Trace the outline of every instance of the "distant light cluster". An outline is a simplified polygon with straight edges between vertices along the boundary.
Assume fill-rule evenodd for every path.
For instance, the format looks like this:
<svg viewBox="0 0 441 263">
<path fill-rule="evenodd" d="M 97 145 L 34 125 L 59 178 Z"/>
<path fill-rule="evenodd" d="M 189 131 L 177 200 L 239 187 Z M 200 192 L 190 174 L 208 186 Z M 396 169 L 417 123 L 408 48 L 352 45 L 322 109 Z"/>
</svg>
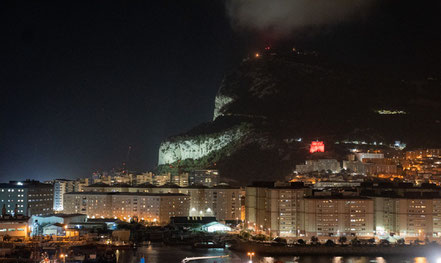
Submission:
<svg viewBox="0 0 441 263">
<path fill-rule="evenodd" d="M 400 110 L 392 110 L 383 109 L 379 110 L 376 110 L 376 114 L 377 113 L 381 115 L 403 115 L 408 114 L 404 111 Z"/>
</svg>

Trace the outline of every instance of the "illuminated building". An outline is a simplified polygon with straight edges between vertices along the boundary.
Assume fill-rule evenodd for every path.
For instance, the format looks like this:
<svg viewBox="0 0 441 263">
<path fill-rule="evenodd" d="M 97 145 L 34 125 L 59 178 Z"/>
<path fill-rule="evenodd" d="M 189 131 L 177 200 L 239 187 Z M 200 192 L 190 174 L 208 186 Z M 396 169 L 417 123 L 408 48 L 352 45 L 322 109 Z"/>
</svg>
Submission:
<svg viewBox="0 0 441 263">
<path fill-rule="evenodd" d="M 68 192 L 73 192 L 74 190 L 74 181 L 70 180 L 62 179 L 58 179 L 54 180 L 54 196 L 53 200 L 54 200 L 53 210 L 56 211 L 63 211 L 63 206 L 64 194 Z"/>
<path fill-rule="evenodd" d="M 112 218 L 116 217 L 122 220 L 128 221 L 136 217 L 140 220 L 144 220 L 148 222 L 162 224 L 166 224 L 172 216 L 188 216 L 189 206 L 189 197 L 183 194 L 175 193 L 166 193 L 162 194 L 158 193 L 153 194 L 147 193 L 111 192 L 79 192 L 77 193 L 69 193 L 65 194 L 65 202 L 64 204 L 66 213 L 76 213 L 85 214 L 91 218 Z"/>
<path fill-rule="evenodd" d="M 170 217 L 179 216 L 188 216 L 189 206 L 189 197 L 183 194 L 149 194 L 129 193 L 113 194 L 112 197 L 112 216 L 115 217 L 128 220 L 136 216 L 140 220 L 144 220 L 147 222 L 154 222 L 163 225 L 169 223 Z"/>
<path fill-rule="evenodd" d="M 48 225 L 59 223 L 57 224 L 76 224 L 85 223 L 87 218 L 87 216 L 83 214 L 54 214 L 50 215 L 38 216 L 33 215 L 29 221 L 32 230 L 31 232 L 31 236 L 43 235 L 43 226 Z"/>
<path fill-rule="evenodd" d="M 376 210 L 375 214 L 377 223 L 376 227 L 377 235 L 387 235 L 391 234 L 405 238 L 418 239 L 422 240 L 427 237 L 436 238 L 441 237 L 441 197 L 436 198 L 403 196 L 404 197 L 374 197 L 375 201 Z"/>
<path fill-rule="evenodd" d="M 0 237 L 3 238 L 8 235 L 13 240 L 17 239 L 26 240 L 28 237 L 29 228 L 28 223 L 29 217 L 28 217 L 21 215 L 13 216 L 4 214 L 0 218 Z"/>
<path fill-rule="evenodd" d="M 398 172 L 397 165 L 393 164 L 387 164 L 369 163 L 365 163 L 365 168 L 366 174 L 370 175 L 387 174 L 397 174 Z"/>
<path fill-rule="evenodd" d="M 216 186 L 219 182 L 219 175 L 218 170 L 195 170 L 195 171 L 191 173 L 188 179 L 188 183 L 190 186 L 193 185 L 200 185 L 208 187 Z"/>
<path fill-rule="evenodd" d="M 313 172 L 330 171 L 334 173 L 337 173 L 341 171 L 341 166 L 340 162 L 334 159 L 321 159 L 317 160 L 307 160 L 304 164 L 300 165 L 296 165 L 296 172 L 300 174 L 308 173 Z"/>
<path fill-rule="evenodd" d="M 183 173 L 181 174 L 172 176 L 172 183 L 177 185 L 181 187 L 185 187 L 189 186 L 189 173 Z"/>
<path fill-rule="evenodd" d="M 27 180 L 22 182 L 12 181 L 0 184 L 0 207 L 5 206 L 6 213 L 13 214 L 15 209 L 17 213 L 29 216 L 36 215 L 52 214 L 54 205 L 53 200 L 53 185 L 40 183 L 39 181 Z"/>
<path fill-rule="evenodd" d="M 200 227 L 201 230 L 205 232 L 211 233 L 218 232 L 230 232 L 232 229 L 228 226 L 225 225 L 218 222 L 213 222 L 206 224 Z"/>
<path fill-rule="evenodd" d="M 84 191 L 87 192 L 136 192 L 136 189 L 138 188 L 134 188 L 127 184 L 118 184 L 110 185 L 102 183 L 97 183 L 84 187 Z"/>
<path fill-rule="evenodd" d="M 359 161 L 345 161 L 347 160 L 343 161 L 343 169 L 347 170 L 352 173 L 357 174 L 366 174 L 366 165 L 363 163 Z"/>
<path fill-rule="evenodd" d="M 263 225 L 265 230 L 269 230 L 274 236 L 279 236 L 283 237 L 288 236 L 297 236 L 301 233 L 303 224 L 305 224 L 304 219 L 300 212 L 301 202 L 307 190 L 302 185 L 296 186 L 293 183 L 293 186 L 286 187 L 277 187 L 268 189 L 266 203 L 267 201 L 267 216 Z M 256 224 L 259 226 L 262 224 Z"/>
<path fill-rule="evenodd" d="M 169 183 L 159 187 L 148 184 L 144 185 L 139 185 L 135 187 L 129 186 L 113 186 L 102 184 L 95 184 L 87 187 L 87 191 L 92 193 L 97 192 L 120 192 L 139 193 L 164 194 L 168 193 L 179 194 L 184 194 L 190 196 L 190 205 L 188 214 L 191 216 L 214 216 L 219 220 L 235 220 L 241 218 L 241 192 L 240 188 L 227 186 L 228 185 L 220 185 L 213 187 L 196 186 L 182 187 Z"/>
<path fill-rule="evenodd" d="M 40 224 L 52 224 L 56 223 L 65 224 L 78 223 L 82 223 L 86 222 L 87 217 L 83 214 L 51 214 L 53 215 L 36 216 L 32 216 L 31 219 L 32 222 L 36 222 L 36 221 Z"/>
<path fill-rule="evenodd" d="M 179 193 L 187 195 L 190 197 L 190 205 L 189 216 L 214 216 L 218 220 L 235 220 L 241 218 L 241 201 L 240 188 L 238 188 L 227 186 L 219 185 L 215 187 L 203 187 L 199 186 L 181 187 L 174 187 L 168 188 L 162 187 L 152 188 L 148 190 L 154 193 Z"/>
<path fill-rule="evenodd" d="M 154 174 L 151 172 L 145 172 L 147 173 L 139 174 L 138 174 L 135 176 L 136 180 L 136 185 L 144 184 L 146 183 L 153 184 L 153 180 Z"/>
<path fill-rule="evenodd" d="M 68 225 L 64 224 L 56 223 L 52 224 L 49 224 L 42 227 L 43 230 L 42 235 L 47 236 L 59 236 L 72 238 L 74 237 L 78 237 L 79 233 L 78 229 L 76 229 L 68 228 Z"/>
<path fill-rule="evenodd" d="M 289 238 L 296 238 L 316 236 L 323 239 L 334 238 L 344 235 L 350 236 L 373 237 L 374 233 L 374 210 L 373 200 L 364 197 L 352 196 L 303 196 L 310 191 L 306 188 L 297 187 L 289 188 L 277 188 L 247 187 L 247 215 L 246 220 L 248 228 L 265 233 L 270 233 L 274 236 L 279 236 Z"/>
<path fill-rule="evenodd" d="M 161 186 L 171 182 L 171 175 L 170 173 L 166 173 L 168 174 L 156 175 L 153 178 L 153 184 L 156 186 Z"/>
<path fill-rule="evenodd" d="M 441 186 L 441 149 L 425 149 L 423 150 L 407 151 L 405 160 L 401 163 L 404 169 L 405 177 L 408 181 L 414 181 L 416 184 L 431 183 Z"/>
<path fill-rule="evenodd" d="M 384 154 L 382 153 L 355 153 L 355 154 L 357 158 L 360 162 L 363 162 L 364 159 L 384 159 Z"/>
<path fill-rule="evenodd" d="M 190 210 L 189 212 L 190 216 L 213 216 L 220 220 L 233 220 L 240 216 L 240 197 L 238 191 L 235 189 L 222 189 L 200 188 L 193 188 L 188 188 L 180 189 L 180 192 L 188 194 L 190 197 Z"/>
<path fill-rule="evenodd" d="M 74 192 L 80 192 L 84 191 L 84 187 L 88 186 L 90 181 L 89 178 L 79 178 L 74 181 Z"/>
<path fill-rule="evenodd" d="M 303 197 L 310 189 L 304 187 L 302 183 L 295 183 L 282 185 L 278 185 L 271 182 L 263 182 L 261 183 L 254 183 L 253 185 L 246 187 L 246 203 L 245 207 L 246 211 L 246 216 L 245 221 L 248 228 L 275 236 L 291 237 L 299 235 L 305 222 L 299 213 L 300 203 Z"/>
<path fill-rule="evenodd" d="M 313 186 L 314 189 L 322 189 L 341 188 L 352 188 L 357 187 L 361 185 L 362 181 L 349 181 L 345 180 L 333 181 L 328 181 L 330 180 L 324 181 L 323 180 L 315 183 Z"/>
<path fill-rule="evenodd" d="M 323 141 L 313 141 L 312 143 L 311 141 L 310 148 L 310 153 L 320 152 L 324 152 L 325 150 L 325 146 Z"/>
<path fill-rule="evenodd" d="M 354 174 L 378 175 L 381 174 L 395 174 L 393 175 L 399 174 L 398 166 L 397 165 L 397 161 L 390 159 L 381 158 L 382 154 L 378 155 L 377 158 L 371 158 L 374 156 L 367 155 L 364 153 L 358 157 L 363 161 L 343 161 L 343 168 Z"/>
<path fill-rule="evenodd" d="M 414 159 L 430 157 L 436 157 L 441 158 L 441 149 L 420 149 L 418 150 L 410 151 L 406 151 L 406 159 Z"/>
<path fill-rule="evenodd" d="M 315 236 L 322 240 L 331 239 L 337 240 L 341 236 L 383 239 L 391 235 L 409 240 L 421 239 L 441 240 L 441 189 L 434 187 L 415 187 L 411 184 L 395 183 L 364 183 L 359 187 L 357 192 L 351 191 L 339 191 L 335 193 L 327 191 L 314 191 L 299 184 L 285 185 L 268 182 L 266 183 L 256 183 L 246 188 L 246 227 L 260 233 L 284 237 L 290 239 L 306 238 Z"/>
<path fill-rule="evenodd" d="M 304 209 L 300 213 L 304 218 L 304 230 L 305 236 L 330 237 L 348 236 L 369 237 L 374 237 L 374 204 L 373 200 L 365 197 L 353 196 L 312 196 L 303 199 L 301 209 Z"/>
</svg>

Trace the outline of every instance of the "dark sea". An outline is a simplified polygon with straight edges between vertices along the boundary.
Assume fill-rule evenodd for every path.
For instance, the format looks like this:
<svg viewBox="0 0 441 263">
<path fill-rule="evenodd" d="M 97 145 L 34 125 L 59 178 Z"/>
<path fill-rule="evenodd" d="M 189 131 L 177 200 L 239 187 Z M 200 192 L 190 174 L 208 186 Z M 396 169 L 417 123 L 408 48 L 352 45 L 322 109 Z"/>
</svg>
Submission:
<svg viewBox="0 0 441 263">
<path fill-rule="evenodd" d="M 153 245 L 146 247 L 140 247 L 135 250 L 128 250 L 119 252 L 118 263 L 180 263 L 184 258 L 191 257 L 218 256 L 223 255 L 229 255 L 228 258 L 209 259 L 190 261 L 196 263 L 249 263 L 249 258 L 243 253 L 234 252 L 227 249 L 193 249 L 190 247 L 180 247 L 170 246 Z M 258 255 L 253 258 L 253 263 L 277 263 L 281 262 L 288 263 L 441 263 L 441 257 L 425 258 L 427 257 L 325 257 L 321 256 L 281 257 L 259 257 Z"/>
</svg>

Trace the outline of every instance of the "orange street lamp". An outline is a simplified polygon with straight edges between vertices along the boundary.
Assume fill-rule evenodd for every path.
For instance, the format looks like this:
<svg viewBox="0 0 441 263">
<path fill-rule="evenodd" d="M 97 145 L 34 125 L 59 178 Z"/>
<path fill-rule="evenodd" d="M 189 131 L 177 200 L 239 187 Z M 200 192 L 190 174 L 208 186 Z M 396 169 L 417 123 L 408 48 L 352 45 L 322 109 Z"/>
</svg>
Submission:
<svg viewBox="0 0 441 263">
<path fill-rule="evenodd" d="M 254 252 L 248 252 L 247 255 L 248 255 L 250 260 L 248 261 L 251 263 L 252 263 L 252 259 L 255 254 Z"/>
<path fill-rule="evenodd" d="M 66 257 L 69 255 L 65 254 L 60 254 L 60 259 L 61 257 L 63 259 L 63 263 L 65 263 Z"/>
</svg>

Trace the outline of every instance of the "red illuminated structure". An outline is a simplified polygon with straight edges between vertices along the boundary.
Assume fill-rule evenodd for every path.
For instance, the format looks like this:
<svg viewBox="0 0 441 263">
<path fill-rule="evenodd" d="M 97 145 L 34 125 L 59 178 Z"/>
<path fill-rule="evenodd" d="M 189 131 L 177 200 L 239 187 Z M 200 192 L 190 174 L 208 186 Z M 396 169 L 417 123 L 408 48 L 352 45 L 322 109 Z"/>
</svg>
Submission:
<svg viewBox="0 0 441 263">
<path fill-rule="evenodd" d="M 312 141 L 310 147 L 310 153 L 319 152 L 324 152 L 325 150 L 325 146 L 323 141 Z"/>
</svg>

